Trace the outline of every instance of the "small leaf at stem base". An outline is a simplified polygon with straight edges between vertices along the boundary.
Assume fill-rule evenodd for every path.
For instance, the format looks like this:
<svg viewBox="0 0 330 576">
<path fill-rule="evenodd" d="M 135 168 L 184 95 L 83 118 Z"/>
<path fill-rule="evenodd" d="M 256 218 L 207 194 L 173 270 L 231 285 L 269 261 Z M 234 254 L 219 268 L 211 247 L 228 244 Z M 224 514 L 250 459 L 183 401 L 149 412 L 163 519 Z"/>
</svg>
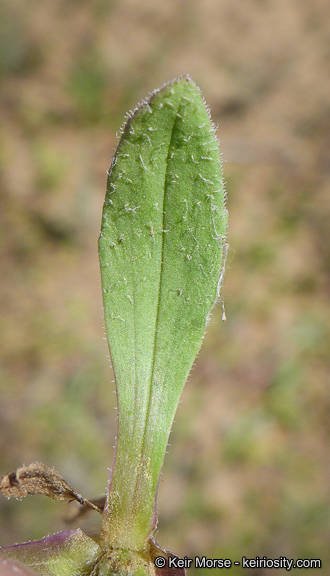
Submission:
<svg viewBox="0 0 330 576">
<path fill-rule="evenodd" d="M 40 462 L 36 462 L 32 464 L 18 468 L 16 472 L 8 473 L 0 479 L 0 492 L 8 498 L 14 497 L 19 498 L 37 494 L 44 495 L 54 500 L 75 500 L 82 506 L 88 507 L 102 514 L 102 508 L 90 501 L 84 498 L 72 488 L 68 482 L 53 468 L 50 468 Z"/>
</svg>

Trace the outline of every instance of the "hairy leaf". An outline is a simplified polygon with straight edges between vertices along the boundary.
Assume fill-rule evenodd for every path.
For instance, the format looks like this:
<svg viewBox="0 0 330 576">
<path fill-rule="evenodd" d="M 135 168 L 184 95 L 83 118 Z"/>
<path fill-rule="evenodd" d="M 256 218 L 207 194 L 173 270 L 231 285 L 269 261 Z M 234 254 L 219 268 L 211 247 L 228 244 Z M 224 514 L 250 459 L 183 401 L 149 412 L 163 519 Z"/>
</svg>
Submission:
<svg viewBox="0 0 330 576">
<path fill-rule="evenodd" d="M 219 294 L 219 283 L 227 222 L 219 149 L 214 130 L 199 90 L 189 77 L 183 77 L 155 92 L 130 115 L 124 128 L 109 174 L 99 242 L 99 250 L 106 329 L 117 386 L 119 417 L 117 450 L 106 511 L 110 537 L 123 546 L 138 548 L 155 524 L 154 503 L 161 468 L 170 430 L 181 392 L 201 343 L 210 311 Z"/>
<path fill-rule="evenodd" d="M 54 500 L 75 500 L 82 506 L 102 513 L 102 508 L 93 502 L 86 499 L 74 490 L 66 480 L 53 468 L 48 467 L 42 463 L 36 462 L 29 465 L 18 468 L 16 472 L 8 473 L 0 479 L 0 492 L 8 498 L 13 497 L 18 498 L 22 498 L 29 495 L 34 495 L 38 494 L 47 496 Z"/>
<path fill-rule="evenodd" d="M 62 532 L 42 539 L 42 540 L 30 542 L 0 549 L 1 554 L 5 557 L 16 560 L 31 568 L 38 574 L 42 576 L 87 576 L 93 573 L 93 569 L 98 563 L 98 559 L 101 553 L 99 546 L 90 538 L 79 530 Z"/>
</svg>

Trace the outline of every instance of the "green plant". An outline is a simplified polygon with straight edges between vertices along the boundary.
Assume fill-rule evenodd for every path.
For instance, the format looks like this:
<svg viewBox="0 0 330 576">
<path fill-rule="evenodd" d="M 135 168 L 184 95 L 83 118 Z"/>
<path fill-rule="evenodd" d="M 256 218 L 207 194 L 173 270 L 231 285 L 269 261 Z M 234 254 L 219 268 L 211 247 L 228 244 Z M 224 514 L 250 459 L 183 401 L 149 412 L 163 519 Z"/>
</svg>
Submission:
<svg viewBox="0 0 330 576">
<path fill-rule="evenodd" d="M 154 564 L 155 557 L 162 556 L 166 559 L 168 554 L 159 548 L 152 536 L 157 521 L 156 502 L 159 478 L 170 431 L 181 392 L 201 343 L 210 311 L 219 294 L 224 263 L 223 258 L 227 221 L 219 149 L 214 130 L 199 90 L 189 77 L 182 77 L 157 90 L 128 116 L 109 173 L 99 244 L 99 251 L 106 329 L 116 381 L 119 418 L 115 456 L 104 507 L 100 539 L 98 543 L 79 530 L 61 533 L 34 543 L 3 549 L 8 556 L 22 561 L 40 574 L 55 576 L 65 575 L 154 574 L 159 571 Z M 2 478 L 1 488 L 4 495 L 21 497 L 31 493 L 43 493 L 55 499 L 75 499 L 82 505 L 101 511 L 100 505 L 84 499 L 55 471 L 37 463 Z"/>
</svg>

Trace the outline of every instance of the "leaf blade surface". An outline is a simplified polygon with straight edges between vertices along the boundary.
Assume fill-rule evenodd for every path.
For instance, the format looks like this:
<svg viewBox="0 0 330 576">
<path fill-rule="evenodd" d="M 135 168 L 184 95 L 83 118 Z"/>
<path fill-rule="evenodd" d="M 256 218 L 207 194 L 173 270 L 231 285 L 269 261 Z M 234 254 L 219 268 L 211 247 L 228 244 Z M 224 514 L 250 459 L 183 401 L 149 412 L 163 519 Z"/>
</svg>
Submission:
<svg viewBox="0 0 330 576">
<path fill-rule="evenodd" d="M 168 437 L 181 392 L 202 340 L 208 315 L 217 297 L 227 219 L 219 149 L 214 130 L 198 88 L 188 77 L 183 77 L 157 91 L 135 111 L 126 124 L 110 170 L 104 207 L 99 247 L 106 329 L 117 386 L 119 417 L 117 454 L 112 479 L 112 496 L 109 500 L 108 511 L 115 523 L 125 508 L 140 518 L 141 525 L 154 498 Z M 133 516 L 127 518 L 127 530 Z M 123 482 L 124 470 L 128 478 Z M 115 486 L 117 477 L 121 486 Z"/>
</svg>

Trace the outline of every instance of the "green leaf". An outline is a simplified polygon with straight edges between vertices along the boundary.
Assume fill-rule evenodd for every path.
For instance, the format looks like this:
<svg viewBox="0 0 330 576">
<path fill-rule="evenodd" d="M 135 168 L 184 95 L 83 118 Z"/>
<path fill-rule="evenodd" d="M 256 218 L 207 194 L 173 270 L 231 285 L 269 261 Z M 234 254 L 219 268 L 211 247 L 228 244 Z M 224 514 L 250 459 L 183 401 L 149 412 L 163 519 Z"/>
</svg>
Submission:
<svg viewBox="0 0 330 576">
<path fill-rule="evenodd" d="M 87 576 L 93 573 L 93 568 L 97 565 L 99 557 L 101 553 L 100 547 L 90 538 L 79 529 L 78 530 L 61 532 L 39 540 L 0 549 L 1 552 L 5 557 L 16 560 L 33 569 L 38 574 L 42 576 Z"/>
<path fill-rule="evenodd" d="M 188 77 L 182 77 L 156 91 L 130 115 L 123 131 L 109 174 L 99 242 L 99 250 L 106 329 L 117 386 L 119 417 L 117 446 L 103 530 L 114 545 L 139 550 L 155 525 L 154 504 L 160 473 L 168 438 L 181 392 L 201 343 L 210 311 L 219 294 L 219 282 L 227 222 L 219 148 L 212 123 L 198 88 Z"/>
</svg>

